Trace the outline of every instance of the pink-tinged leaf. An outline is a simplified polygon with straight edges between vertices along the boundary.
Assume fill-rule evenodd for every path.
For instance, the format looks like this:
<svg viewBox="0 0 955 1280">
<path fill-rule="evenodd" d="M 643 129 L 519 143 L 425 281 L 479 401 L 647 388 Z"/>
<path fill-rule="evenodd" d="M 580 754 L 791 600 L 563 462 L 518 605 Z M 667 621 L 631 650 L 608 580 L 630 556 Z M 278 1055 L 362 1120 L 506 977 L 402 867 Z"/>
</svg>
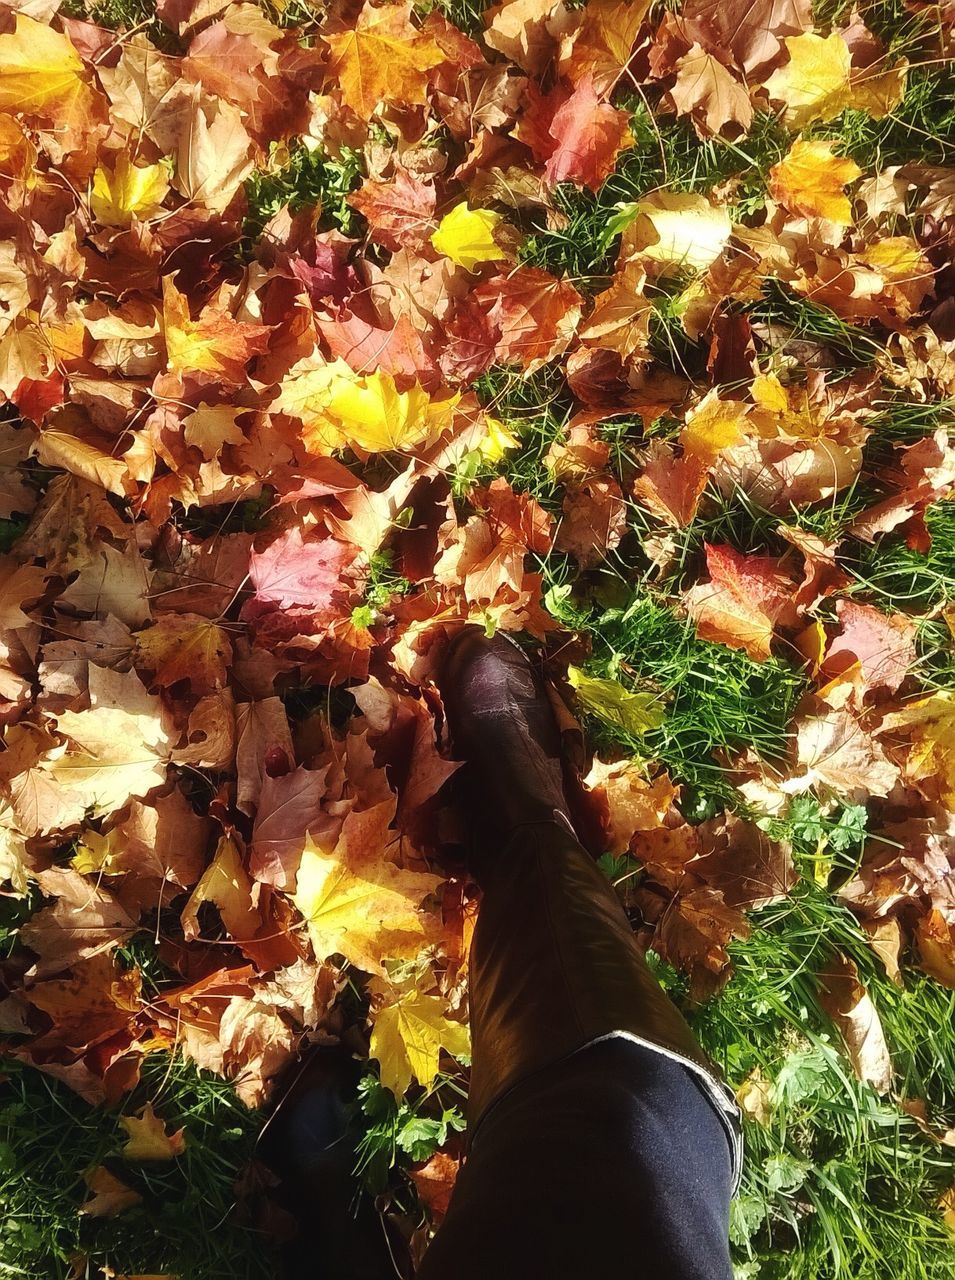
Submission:
<svg viewBox="0 0 955 1280">
<path fill-rule="evenodd" d="M 333 358 L 343 358 L 356 373 L 363 374 L 378 372 L 411 378 L 427 386 L 435 380 L 435 370 L 430 356 L 426 353 L 422 338 L 407 314 L 402 313 L 389 328 L 381 328 L 346 310 L 340 317 L 333 319 L 316 318 L 316 324 Z"/>
<path fill-rule="evenodd" d="M 915 641 L 917 626 L 901 614 L 888 615 L 870 606 L 842 599 L 836 606 L 842 629 L 830 642 L 824 665 L 825 671 L 833 676 L 857 661 L 861 666 L 863 685 L 866 689 L 886 688 L 892 692 L 897 690 L 916 658 Z"/>
<path fill-rule="evenodd" d="M 545 173 L 549 181 L 554 184 L 566 181 L 597 191 L 614 166 L 618 153 L 629 143 L 629 114 L 599 99 L 594 89 L 592 77 L 588 76 L 578 84 L 572 96 L 556 111 L 549 131 L 557 144 L 545 167 Z"/>
<path fill-rule="evenodd" d="M 301 530 L 295 527 L 280 535 L 262 552 L 251 551 L 249 573 L 256 595 L 246 608 L 249 613 L 256 615 L 266 609 L 298 607 L 320 612 L 330 606 L 341 584 L 342 574 L 355 558 L 356 549 L 331 537 L 305 543 Z"/>
<path fill-rule="evenodd" d="M 369 225 L 370 238 L 392 252 L 405 248 L 420 249 L 433 231 L 436 202 L 435 188 L 420 181 L 402 168 L 397 168 L 394 181 L 387 183 L 365 179 L 360 190 L 348 197 L 348 203 L 365 217 Z"/>
</svg>

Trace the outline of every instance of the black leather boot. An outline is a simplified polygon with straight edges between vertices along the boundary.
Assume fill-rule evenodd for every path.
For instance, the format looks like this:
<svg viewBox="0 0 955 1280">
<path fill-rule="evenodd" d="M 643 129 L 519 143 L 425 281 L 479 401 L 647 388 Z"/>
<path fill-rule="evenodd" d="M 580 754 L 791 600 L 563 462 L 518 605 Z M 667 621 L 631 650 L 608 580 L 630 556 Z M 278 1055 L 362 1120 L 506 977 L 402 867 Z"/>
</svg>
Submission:
<svg viewBox="0 0 955 1280">
<path fill-rule="evenodd" d="M 296 1223 L 297 1233 L 281 1247 L 282 1280 L 408 1280 L 412 1272 L 404 1241 L 387 1224 L 355 1175 L 356 1143 L 361 1131 L 353 1122 L 359 1067 L 347 1052 L 336 1048 L 318 1048 L 304 1061 L 261 1132 L 256 1155 L 281 1179 L 275 1200 Z"/>
</svg>

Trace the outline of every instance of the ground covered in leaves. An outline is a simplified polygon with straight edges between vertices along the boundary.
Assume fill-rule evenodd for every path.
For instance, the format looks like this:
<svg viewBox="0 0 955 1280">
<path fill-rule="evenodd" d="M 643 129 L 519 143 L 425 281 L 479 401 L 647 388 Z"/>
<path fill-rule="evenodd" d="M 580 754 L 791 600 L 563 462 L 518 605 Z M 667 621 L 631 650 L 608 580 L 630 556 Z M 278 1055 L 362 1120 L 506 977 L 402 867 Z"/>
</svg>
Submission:
<svg viewBox="0 0 955 1280">
<path fill-rule="evenodd" d="M 731 1227 L 739 1278 L 951 1277 L 955 1220 L 955 657 L 955 452 L 948 436 L 955 399 L 955 12 L 947 1 L 879 0 L 862 11 L 828 0 L 691 0 L 671 8 L 624 0 L 407 3 L 195 0 L 7 0 L 0 15 L 0 722 L 0 1025 L 7 1045 L 0 1099 L 0 1271 L 24 1277 L 268 1277 L 274 1271 L 253 1141 L 275 1077 L 308 1043 L 342 1041 L 368 1064 L 361 1092 L 361 1174 L 422 1250 L 457 1171 L 467 1081 L 466 954 L 478 904 L 445 785 L 452 772 L 434 678 L 446 638 L 464 622 L 526 634 L 562 695 L 601 828 L 602 857 L 652 961 L 738 1093 L 746 1116 L 748 1165 Z"/>
</svg>

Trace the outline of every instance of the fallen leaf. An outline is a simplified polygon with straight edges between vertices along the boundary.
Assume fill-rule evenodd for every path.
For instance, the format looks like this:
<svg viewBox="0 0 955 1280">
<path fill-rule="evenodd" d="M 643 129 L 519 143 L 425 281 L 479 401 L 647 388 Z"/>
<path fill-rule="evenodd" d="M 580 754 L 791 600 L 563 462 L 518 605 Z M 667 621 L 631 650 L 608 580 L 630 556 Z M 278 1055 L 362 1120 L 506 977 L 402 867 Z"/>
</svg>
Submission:
<svg viewBox="0 0 955 1280">
<path fill-rule="evenodd" d="M 471 1050 L 467 1026 L 458 1022 L 450 1022 L 445 1015 L 446 1003 L 441 997 L 426 994 L 412 985 L 406 989 L 395 989 L 380 980 L 373 979 L 369 986 L 370 993 L 384 1002 L 373 1004 L 370 1054 L 380 1062 L 382 1083 L 399 1099 L 405 1095 L 413 1079 L 425 1087 L 430 1085 L 438 1073 L 441 1048 L 455 1057 L 467 1056 Z"/>
<path fill-rule="evenodd" d="M 883 1095 L 892 1088 L 893 1069 L 882 1025 L 876 1008 L 861 982 L 855 964 L 844 956 L 836 954 L 819 975 L 822 987 L 820 1000 L 839 1030 L 856 1076 Z"/>
<path fill-rule="evenodd" d="M 769 171 L 770 194 L 793 212 L 807 216 L 825 218 L 845 226 L 853 219 L 851 205 L 842 188 L 862 175 L 862 170 L 851 160 L 834 156 L 832 142 L 808 141 L 800 139 L 795 142 L 784 159 Z"/>
<path fill-rule="evenodd" d="M 123 1159 L 136 1163 L 171 1160 L 182 1154 L 185 1148 L 185 1138 L 183 1128 L 169 1135 L 166 1130 L 164 1123 L 154 1112 L 152 1103 L 147 1103 L 138 1116 L 119 1116 L 119 1123 L 128 1136 L 122 1151 Z"/>
<path fill-rule="evenodd" d="M 366 3 L 360 14 L 355 29 L 323 36 L 331 51 L 329 73 L 339 82 L 344 102 L 362 118 L 369 119 L 382 101 L 407 105 L 424 103 L 429 70 L 444 61 L 444 55 L 434 40 L 415 30 L 408 20 L 409 7 L 399 4 L 378 8 Z"/>
<path fill-rule="evenodd" d="M 414 959 L 426 946 L 430 938 L 425 919 L 420 910 L 421 901 L 438 886 L 441 878 L 420 872 L 403 870 L 385 859 L 383 846 L 368 848 L 366 842 L 370 830 L 382 834 L 394 805 L 387 802 L 364 814 L 347 815 L 337 844 L 325 852 L 308 838 L 301 857 L 293 900 L 306 921 L 317 959 L 323 960 L 337 953 L 364 971 L 385 977 L 384 959 Z"/>
<path fill-rule="evenodd" d="M 79 1208 L 79 1213 L 98 1218 L 114 1218 L 129 1208 L 142 1202 L 142 1196 L 130 1188 L 103 1166 L 98 1166 L 83 1175 L 87 1185 L 92 1194 Z"/>
<path fill-rule="evenodd" d="M 698 134 L 703 138 L 722 134 L 728 125 L 736 125 L 738 133 L 748 133 L 753 119 L 753 109 L 747 90 L 718 59 L 696 42 L 676 63 L 677 75 L 670 94 L 678 114 L 691 116 Z"/>
<path fill-rule="evenodd" d="M 568 678 L 585 710 L 629 734 L 639 736 L 663 723 L 665 714 L 659 699 L 653 694 L 628 691 L 618 680 L 589 676 L 579 668 L 569 667 Z"/>
<path fill-rule="evenodd" d="M 503 219 L 494 211 L 483 209 L 470 209 L 466 203 L 460 203 L 442 218 L 431 237 L 431 242 L 435 250 L 471 272 L 481 263 L 501 260 L 504 256 L 493 234 Z"/>
<path fill-rule="evenodd" d="M 769 660 L 775 628 L 791 607 L 792 582 L 775 561 L 767 557 L 741 555 L 730 547 L 706 544 L 705 549 L 711 581 L 691 588 L 684 597 L 685 604 L 701 638 L 745 650 L 755 661 Z"/>
</svg>

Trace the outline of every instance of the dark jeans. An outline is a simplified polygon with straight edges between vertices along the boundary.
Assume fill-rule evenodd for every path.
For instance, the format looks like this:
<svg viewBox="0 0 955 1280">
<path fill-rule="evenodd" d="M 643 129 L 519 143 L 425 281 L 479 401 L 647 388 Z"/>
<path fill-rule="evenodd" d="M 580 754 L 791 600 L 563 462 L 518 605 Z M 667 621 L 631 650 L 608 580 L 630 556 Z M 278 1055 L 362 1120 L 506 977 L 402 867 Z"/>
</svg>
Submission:
<svg viewBox="0 0 955 1280">
<path fill-rule="evenodd" d="M 515 834 L 510 847 L 478 867 L 484 896 L 471 956 L 472 1092 L 470 1151 L 452 1197 L 451 1207 L 419 1270 L 419 1280 L 584 1280 L 605 1275 L 672 1280 L 731 1280 L 727 1215 L 739 1158 L 736 1112 L 729 1094 L 716 1081 L 682 1020 L 647 971 L 618 898 L 582 847 L 555 824 L 541 824 Z"/>
</svg>

